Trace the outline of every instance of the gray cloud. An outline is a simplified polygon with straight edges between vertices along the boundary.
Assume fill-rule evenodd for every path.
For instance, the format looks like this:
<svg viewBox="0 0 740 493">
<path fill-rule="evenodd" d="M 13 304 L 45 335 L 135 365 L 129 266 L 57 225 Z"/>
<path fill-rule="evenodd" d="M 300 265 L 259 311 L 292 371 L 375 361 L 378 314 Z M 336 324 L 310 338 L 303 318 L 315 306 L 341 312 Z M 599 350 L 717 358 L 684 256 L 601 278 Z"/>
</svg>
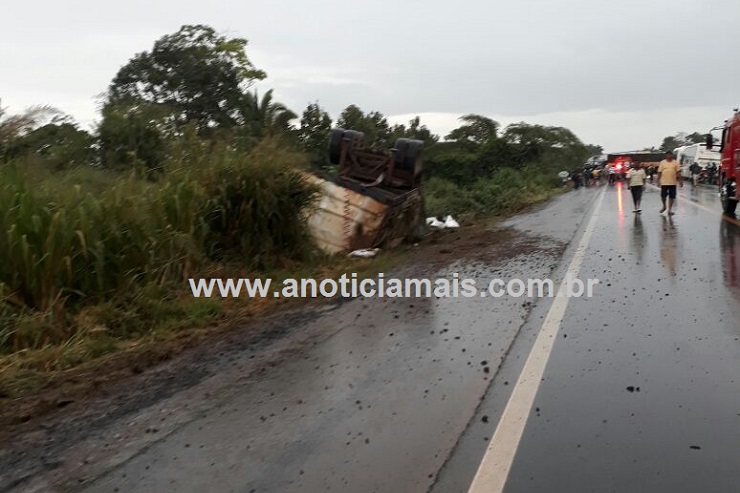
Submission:
<svg viewBox="0 0 740 493">
<path fill-rule="evenodd" d="M 0 36 L 0 58 L 3 62 L 0 97 L 14 108 L 36 103 L 58 104 L 84 122 L 95 117 L 94 95 L 103 91 L 119 67 L 135 53 L 150 47 L 155 39 L 188 23 L 203 23 L 250 40 L 248 52 L 255 64 L 268 72 L 269 79 L 259 87 L 274 87 L 277 96 L 299 113 L 309 101 L 318 100 L 335 116 L 350 103 L 391 115 L 431 113 L 449 116 L 434 121 L 453 121 L 455 115 L 471 112 L 515 118 L 561 118 L 588 129 L 588 140 L 631 148 L 655 144 L 666 128 L 696 130 L 690 125 L 724 119 L 717 109 L 738 104 L 737 86 L 740 70 L 732 51 L 739 45 L 740 2 L 736 0 L 688 0 L 616 1 L 572 0 L 464 1 L 421 0 L 357 2 L 330 0 L 271 2 L 135 0 L 115 5 L 80 0 L 67 2 L 13 3 Z M 625 131 L 621 140 L 610 125 L 627 115 L 643 132 Z"/>
</svg>

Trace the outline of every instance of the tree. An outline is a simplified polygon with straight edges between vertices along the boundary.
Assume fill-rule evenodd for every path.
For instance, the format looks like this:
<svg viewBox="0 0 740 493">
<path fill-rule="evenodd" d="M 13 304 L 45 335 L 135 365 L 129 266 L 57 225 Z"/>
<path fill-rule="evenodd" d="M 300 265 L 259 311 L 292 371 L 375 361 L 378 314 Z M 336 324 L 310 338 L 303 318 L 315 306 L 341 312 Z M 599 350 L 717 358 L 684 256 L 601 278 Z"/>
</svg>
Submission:
<svg viewBox="0 0 740 493">
<path fill-rule="evenodd" d="M 297 118 L 297 115 L 291 111 L 283 104 L 273 100 L 273 90 L 271 89 L 265 93 L 261 99 L 256 91 L 254 93 L 248 92 L 245 96 L 246 114 L 248 123 L 252 128 L 253 135 L 260 137 L 271 137 L 281 133 L 287 133 L 291 128 L 291 121 Z"/>
<path fill-rule="evenodd" d="M 350 105 L 341 113 L 337 121 L 337 127 L 349 130 L 355 130 L 363 133 L 365 137 L 364 140 L 367 146 L 385 147 L 389 145 L 392 137 L 392 130 L 386 118 L 379 112 L 375 111 L 365 114 L 357 105 Z"/>
<path fill-rule="evenodd" d="M 659 149 L 664 152 L 671 151 L 678 147 L 694 144 L 703 144 L 706 138 L 704 133 L 694 132 L 690 134 L 685 132 L 679 132 L 675 135 L 665 137 Z"/>
<path fill-rule="evenodd" d="M 81 129 L 68 118 L 62 118 L 35 129 L 15 141 L 10 150 L 11 154 L 15 156 L 32 155 L 37 157 L 50 167 L 59 170 L 90 163 L 92 160 L 94 139 L 89 133 Z"/>
<path fill-rule="evenodd" d="M 702 134 L 698 132 L 695 132 L 688 135 L 687 134 L 686 140 L 688 143 L 695 144 L 701 144 L 705 143 L 706 139 L 706 134 Z"/>
<path fill-rule="evenodd" d="M 664 138 L 662 143 L 659 149 L 664 152 L 672 151 L 676 148 L 684 145 L 685 143 L 683 141 L 679 141 L 675 136 L 669 136 Z"/>
<path fill-rule="evenodd" d="M 460 142 L 468 142 L 476 144 L 482 144 L 489 140 L 497 138 L 499 123 L 487 117 L 473 114 L 468 114 L 459 118 L 464 124 L 451 132 L 446 136 L 446 140 L 450 140 Z"/>
<path fill-rule="evenodd" d="M 41 105 L 29 108 L 19 114 L 11 115 L 7 115 L 7 110 L 0 106 L 0 160 L 4 161 L 9 159 L 11 150 L 17 140 L 40 126 L 51 118 L 61 114 L 58 110 L 50 106 Z"/>
<path fill-rule="evenodd" d="M 107 105 L 103 107 L 102 114 L 103 118 L 98 128 L 98 140 L 100 148 L 100 160 L 102 166 L 110 168 L 132 168 L 139 169 L 143 172 L 161 171 L 166 151 L 166 135 L 159 123 L 162 117 L 161 108 L 155 105 L 145 104 L 132 109 L 121 108 L 115 105 Z"/>
<path fill-rule="evenodd" d="M 302 115 L 298 132 L 299 139 L 303 147 L 309 155 L 312 164 L 318 167 L 325 167 L 328 163 L 326 158 L 327 146 L 327 140 L 331 129 L 332 121 L 328 113 L 317 102 L 308 105 Z"/>
<path fill-rule="evenodd" d="M 490 171 L 479 153 L 460 148 L 459 143 L 449 142 L 443 142 L 431 149 L 424 161 L 424 168 L 427 178 L 433 177 L 443 179 L 464 187 L 472 185 L 476 180 L 490 175 Z"/>
<path fill-rule="evenodd" d="M 585 146 L 588 152 L 590 157 L 601 156 L 604 152 L 603 147 L 600 145 L 592 145 L 590 144 Z"/>
<path fill-rule="evenodd" d="M 374 129 L 370 128 L 364 112 L 356 105 L 352 104 L 345 108 L 340 114 L 337 121 L 337 126 L 344 129 L 360 131 L 366 134 L 368 133 L 372 133 Z"/>
<path fill-rule="evenodd" d="M 511 165 L 518 166 L 548 162 L 553 163 L 558 162 L 572 166 L 586 160 L 589 156 L 589 150 L 573 132 L 563 127 L 538 125 L 521 122 L 510 125 L 505 129 L 502 138 L 507 144 Z"/>
<path fill-rule="evenodd" d="M 152 50 L 137 54 L 119 71 L 109 86 L 105 106 L 115 106 L 135 109 L 142 105 L 155 105 L 166 109 L 169 118 L 177 129 L 189 123 L 194 123 L 200 133 L 207 133 L 209 129 L 216 127 L 228 127 L 245 124 L 244 93 L 253 83 L 266 77 L 264 72 L 255 68 L 244 51 L 248 40 L 241 38 L 230 38 L 217 34 L 211 27 L 200 25 L 185 25 L 176 33 L 164 36 L 156 41 Z"/>
<path fill-rule="evenodd" d="M 372 129 L 371 134 L 372 137 L 368 140 L 371 146 L 382 147 L 386 147 L 391 145 L 391 127 L 387 120 L 387 118 L 377 111 L 374 111 L 367 114 L 366 118 L 368 127 Z"/>
<path fill-rule="evenodd" d="M 436 143 L 439 141 L 439 137 L 431 132 L 426 126 L 421 124 L 420 117 L 417 116 L 410 120 L 408 126 L 402 125 L 394 125 L 391 131 L 391 139 L 394 143 L 399 138 L 405 138 L 419 140 L 423 141 L 428 146 Z"/>
</svg>

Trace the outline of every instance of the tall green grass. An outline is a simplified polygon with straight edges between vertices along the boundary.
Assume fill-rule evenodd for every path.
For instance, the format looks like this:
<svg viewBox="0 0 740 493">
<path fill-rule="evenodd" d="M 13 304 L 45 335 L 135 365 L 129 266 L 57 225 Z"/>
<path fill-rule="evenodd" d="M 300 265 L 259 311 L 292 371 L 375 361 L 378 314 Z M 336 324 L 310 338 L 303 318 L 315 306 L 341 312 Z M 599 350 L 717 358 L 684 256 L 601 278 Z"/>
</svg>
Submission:
<svg viewBox="0 0 740 493">
<path fill-rule="evenodd" d="M 439 178 L 430 178 L 425 184 L 425 200 L 426 210 L 429 215 L 439 216 L 450 214 L 457 216 L 489 214 L 502 214 L 515 212 L 532 203 L 550 196 L 562 186 L 555 174 L 534 167 L 522 169 L 500 168 L 489 177 L 478 179 L 469 186 L 460 186 L 450 181 Z"/>
<path fill-rule="evenodd" d="M 166 164 L 167 172 L 156 181 L 142 180 L 135 175 L 120 176 L 104 170 L 86 169 L 51 176 L 24 162 L 11 163 L 0 170 L 0 255 L 4 260 L 0 265 L 0 352 L 63 342 L 74 335 L 65 320 L 71 308 L 114 300 L 120 295 L 145 286 L 181 282 L 213 259 L 236 258 L 247 268 L 262 268 L 289 259 L 307 259 L 313 252 L 301 213 L 312 202 L 316 191 L 305 182 L 294 166 L 305 158 L 283 150 L 276 142 L 264 142 L 248 153 L 188 140 L 177 149 Z M 18 324 L 32 318 L 40 329 L 26 330 Z"/>
</svg>

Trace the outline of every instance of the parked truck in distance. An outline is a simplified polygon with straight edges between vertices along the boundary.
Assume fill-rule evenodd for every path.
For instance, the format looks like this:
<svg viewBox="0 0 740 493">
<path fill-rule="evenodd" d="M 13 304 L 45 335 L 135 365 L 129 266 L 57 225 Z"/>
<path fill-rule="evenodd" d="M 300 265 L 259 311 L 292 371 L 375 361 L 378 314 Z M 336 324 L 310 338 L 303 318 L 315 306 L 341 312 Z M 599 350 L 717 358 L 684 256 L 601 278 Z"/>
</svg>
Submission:
<svg viewBox="0 0 740 493">
<path fill-rule="evenodd" d="M 698 144 L 694 144 L 681 148 L 680 156 L 675 156 L 681 167 L 681 173 L 684 178 L 691 179 L 691 166 L 696 163 L 703 169 L 714 166 L 719 169 L 721 158 L 720 152 L 707 149 L 705 145 Z"/>
<path fill-rule="evenodd" d="M 720 198 L 724 214 L 734 216 L 738 201 L 738 189 L 736 185 L 737 177 L 740 172 L 740 111 L 736 108 L 730 118 L 726 120 L 724 124 L 710 130 L 706 137 L 706 149 L 710 151 L 717 150 L 720 155 L 719 175 L 718 179 Z M 718 141 L 720 149 L 715 149 Z"/>
<path fill-rule="evenodd" d="M 673 150 L 674 158 L 679 164 L 680 164 L 684 156 L 685 150 L 686 150 L 688 146 L 684 145 L 676 148 Z"/>
</svg>

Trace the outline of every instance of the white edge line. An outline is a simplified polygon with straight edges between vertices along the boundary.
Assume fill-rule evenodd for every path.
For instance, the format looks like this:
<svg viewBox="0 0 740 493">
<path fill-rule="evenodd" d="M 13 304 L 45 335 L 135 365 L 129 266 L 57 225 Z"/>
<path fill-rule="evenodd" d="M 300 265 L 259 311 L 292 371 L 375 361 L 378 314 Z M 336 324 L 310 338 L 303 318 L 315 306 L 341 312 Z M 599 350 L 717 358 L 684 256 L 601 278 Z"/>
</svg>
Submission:
<svg viewBox="0 0 740 493">
<path fill-rule="evenodd" d="M 568 268 L 516 384 L 474 478 L 468 493 L 502 493 L 520 441 L 547 363 L 568 304 L 569 299 L 566 293 L 568 280 L 577 276 L 588 246 L 605 193 L 603 190 L 593 210 L 589 223 L 582 236 Z"/>
</svg>

